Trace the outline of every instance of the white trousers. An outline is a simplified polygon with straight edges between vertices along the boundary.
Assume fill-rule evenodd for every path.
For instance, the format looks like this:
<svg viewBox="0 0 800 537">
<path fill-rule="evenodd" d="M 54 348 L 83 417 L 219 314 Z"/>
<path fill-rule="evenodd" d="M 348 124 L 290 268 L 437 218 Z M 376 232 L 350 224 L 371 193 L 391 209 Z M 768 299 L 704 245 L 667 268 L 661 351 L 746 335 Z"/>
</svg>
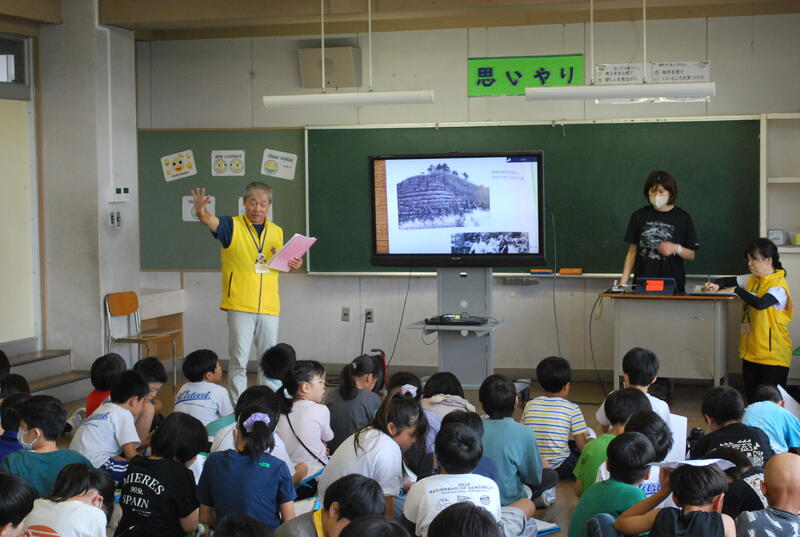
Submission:
<svg viewBox="0 0 800 537">
<path fill-rule="evenodd" d="M 279 316 L 235 311 L 228 310 L 227 314 L 229 333 L 229 360 L 228 369 L 229 389 L 234 405 L 241 394 L 247 387 L 247 366 L 252 346 L 255 345 L 256 353 L 258 359 L 269 348 L 277 343 Z M 258 367 L 258 385 L 263 383 L 263 375 Z"/>
</svg>

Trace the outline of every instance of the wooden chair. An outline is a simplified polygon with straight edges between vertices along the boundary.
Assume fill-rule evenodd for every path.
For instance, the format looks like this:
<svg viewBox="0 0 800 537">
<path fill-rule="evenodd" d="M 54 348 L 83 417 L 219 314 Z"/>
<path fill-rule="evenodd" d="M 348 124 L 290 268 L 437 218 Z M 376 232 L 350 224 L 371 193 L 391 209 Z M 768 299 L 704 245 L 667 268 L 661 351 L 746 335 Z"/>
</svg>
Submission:
<svg viewBox="0 0 800 537">
<path fill-rule="evenodd" d="M 159 329 L 142 331 L 139 310 L 139 303 L 137 294 L 131 291 L 106 294 L 105 300 L 106 326 L 106 349 L 110 348 L 110 342 L 137 344 L 137 353 L 141 360 L 141 345 L 145 347 L 147 353 L 146 357 L 150 356 L 151 352 L 150 344 L 165 341 L 170 341 L 172 345 L 173 388 L 177 389 L 176 336 L 181 330 L 167 329 Z M 119 317 L 127 317 L 129 322 L 132 315 L 136 333 L 122 337 L 118 337 L 114 335 L 112 327 L 112 318 Z"/>
</svg>

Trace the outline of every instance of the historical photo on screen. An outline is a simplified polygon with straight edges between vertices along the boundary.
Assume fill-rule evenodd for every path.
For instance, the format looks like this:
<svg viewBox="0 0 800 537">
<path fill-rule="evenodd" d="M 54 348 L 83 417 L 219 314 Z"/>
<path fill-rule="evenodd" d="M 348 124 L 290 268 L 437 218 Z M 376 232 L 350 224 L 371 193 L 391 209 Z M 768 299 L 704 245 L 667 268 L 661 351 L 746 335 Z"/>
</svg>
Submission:
<svg viewBox="0 0 800 537">
<path fill-rule="evenodd" d="M 482 233 L 456 233 L 451 236 L 451 254 L 507 254 L 526 253 L 530 252 L 529 237 L 528 232 L 486 232 Z"/>
</svg>

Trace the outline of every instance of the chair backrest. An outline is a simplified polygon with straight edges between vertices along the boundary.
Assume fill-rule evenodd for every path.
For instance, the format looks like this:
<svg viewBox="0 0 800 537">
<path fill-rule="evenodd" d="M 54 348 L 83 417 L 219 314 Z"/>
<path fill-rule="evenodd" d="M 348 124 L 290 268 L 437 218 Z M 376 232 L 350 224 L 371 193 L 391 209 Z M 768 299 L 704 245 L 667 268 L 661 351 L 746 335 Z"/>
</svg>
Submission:
<svg viewBox="0 0 800 537">
<path fill-rule="evenodd" d="M 138 311 L 139 308 L 138 297 L 136 293 L 132 291 L 128 291 L 126 292 L 119 292 L 106 295 L 106 302 L 107 310 L 110 316 L 116 317 L 129 315 Z"/>
</svg>

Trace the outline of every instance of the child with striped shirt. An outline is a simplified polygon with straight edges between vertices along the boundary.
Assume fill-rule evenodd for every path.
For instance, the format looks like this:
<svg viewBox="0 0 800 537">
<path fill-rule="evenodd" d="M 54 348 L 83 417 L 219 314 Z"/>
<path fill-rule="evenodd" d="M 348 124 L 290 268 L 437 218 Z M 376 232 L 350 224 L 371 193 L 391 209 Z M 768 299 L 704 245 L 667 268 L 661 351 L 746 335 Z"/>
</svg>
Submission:
<svg viewBox="0 0 800 537">
<path fill-rule="evenodd" d="M 546 393 L 527 402 L 523 412 L 522 423 L 535 431 L 537 447 L 541 455 L 558 474 L 560 479 L 570 477 L 580 454 L 588 440 L 587 435 L 590 431 L 586 424 L 579 406 L 566 399 L 570 389 L 571 369 L 568 361 L 562 357 L 552 356 L 544 359 L 537 365 L 537 379 Z M 570 443 L 570 434 L 575 441 Z"/>
</svg>

